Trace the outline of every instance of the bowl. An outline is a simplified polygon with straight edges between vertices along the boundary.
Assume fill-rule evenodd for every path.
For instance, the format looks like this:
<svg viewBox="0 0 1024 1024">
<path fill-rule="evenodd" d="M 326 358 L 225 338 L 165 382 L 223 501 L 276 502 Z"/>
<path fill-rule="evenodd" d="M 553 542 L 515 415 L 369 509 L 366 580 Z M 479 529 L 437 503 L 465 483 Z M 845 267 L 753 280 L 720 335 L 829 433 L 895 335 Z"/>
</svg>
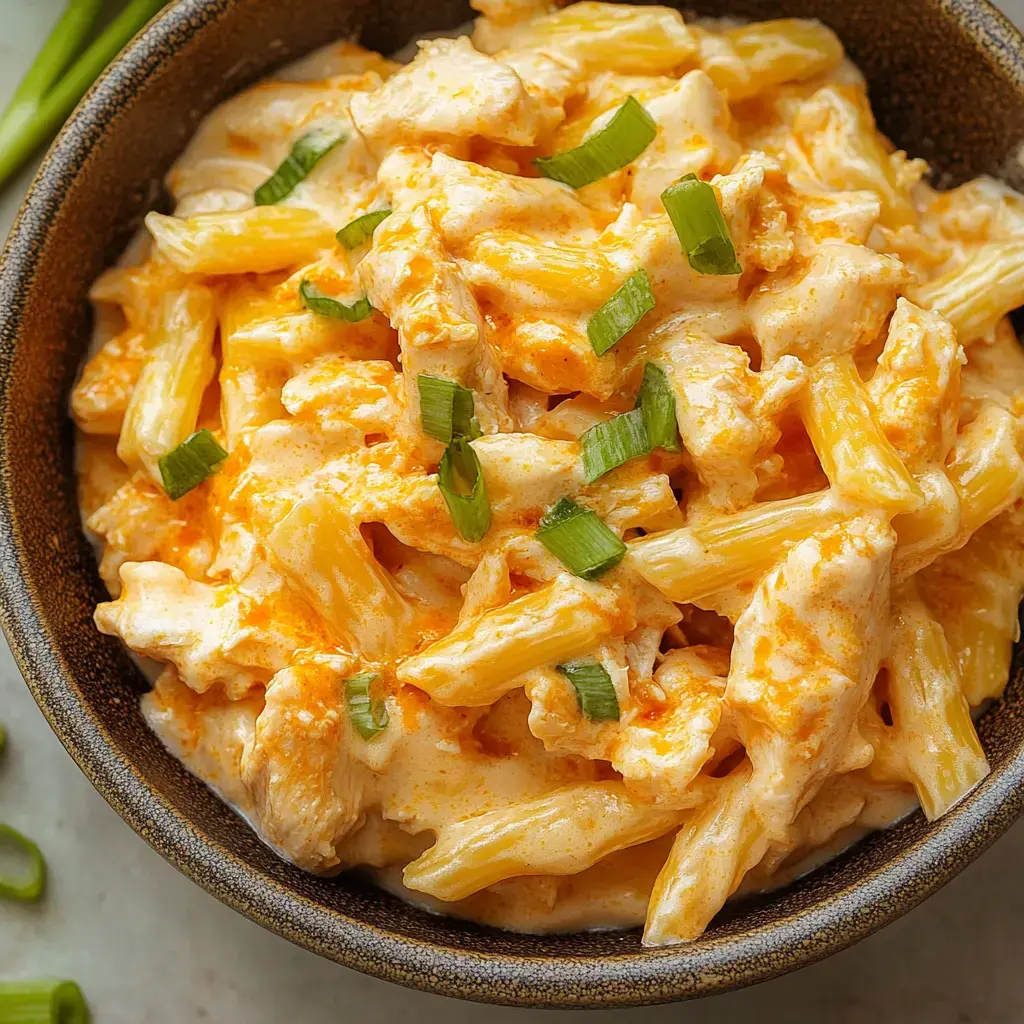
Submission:
<svg viewBox="0 0 1024 1024">
<path fill-rule="evenodd" d="M 163 13 L 125 51 L 82 103 L 51 148 L 26 199 L 4 252 L 0 275 L 0 616 L 24 677 L 55 732 L 105 799 L 159 853 L 218 899 L 293 942 L 366 974 L 445 995 L 505 1004 L 560 1007 L 640 1005 L 696 997 L 766 980 L 832 954 L 904 914 L 949 880 L 1009 827 L 1024 806 L 1024 687 L 1020 644 L 1005 699 L 983 714 L 978 728 L 993 770 L 982 785 L 940 821 L 928 825 L 920 813 L 863 842 L 778 894 L 729 905 L 701 940 L 672 948 L 642 950 L 637 931 L 540 936 L 507 933 L 425 913 L 352 876 L 316 878 L 281 860 L 236 816 L 162 748 L 137 711 L 143 680 L 119 643 L 95 631 L 91 611 L 105 596 L 76 508 L 67 395 L 89 338 L 88 285 L 114 259 L 161 192 L 160 179 L 208 109 L 276 66 L 332 39 L 348 35 L 381 52 L 395 51 L 417 33 L 460 25 L 471 13 L 460 0 L 333 0 L 184 0 Z M 981 0 L 839 0 L 734 0 L 727 6 L 702 0 L 685 5 L 706 14 L 819 17 L 836 30 L 867 76 L 881 126 L 897 144 L 929 160 L 941 185 L 988 171 L 1021 187 L 1024 173 L 1015 157 L 1024 137 L 1024 41 L 994 8 Z"/>
</svg>

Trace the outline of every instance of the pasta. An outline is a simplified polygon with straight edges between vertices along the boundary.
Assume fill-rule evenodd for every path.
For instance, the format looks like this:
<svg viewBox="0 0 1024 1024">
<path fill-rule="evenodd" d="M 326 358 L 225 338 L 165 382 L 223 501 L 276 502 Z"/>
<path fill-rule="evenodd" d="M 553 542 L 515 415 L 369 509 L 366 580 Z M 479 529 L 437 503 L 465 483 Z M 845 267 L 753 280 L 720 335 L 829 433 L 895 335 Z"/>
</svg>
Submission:
<svg viewBox="0 0 1024 1024">
<path fill-rule="evenodd" d="M 1024 584 L 1024 361 L 1007 315 L 1023 300 L 1024 198 L 986 178 L 941 194 L 877 129 L 863 83 L 832 31 L 816 21 L 688 22 L 671 8 L 586 1 L 474 0 L 480 14 L 469 35 L 424 41 L 406 66 L 346 43 L 327 48 L 215 109 L 167 177 L 174 212 L 152 214 L 124 259 L 95 282 L 96 342 L 73 390 L 81 510 L 112 599 L 96 608 L 96 626 L 163 667 L 141 710 L 169 751 L 236 808 L 284 858 L 321 875 L 364 866 L 387 888 L 430 909 L 530 932 L 641 925 L 648 946 L 697 940 L 731 897 L 778 886 L 918 805 L 931 821 L 968 796 L 989 771 L 972 712 L 1006 687 Z"/>
</svg>

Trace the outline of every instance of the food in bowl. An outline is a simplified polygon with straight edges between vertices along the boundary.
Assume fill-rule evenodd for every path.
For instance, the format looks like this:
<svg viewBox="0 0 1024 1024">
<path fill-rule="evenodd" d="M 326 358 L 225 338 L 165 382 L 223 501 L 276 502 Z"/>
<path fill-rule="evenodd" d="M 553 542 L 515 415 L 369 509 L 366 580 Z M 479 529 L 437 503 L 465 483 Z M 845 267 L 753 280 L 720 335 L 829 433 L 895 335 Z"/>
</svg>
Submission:
<svg viewBox="0 0 1024 1024">
<path fill-rule="evenodd" d="M 1018 505 L 1024 491 L 1020 406 L 1024 361 L 1006 314 L 1024 300 L 1024 199 L 988 178 L 940 194 L 924 183 L 925 164 L 894 150 L 876 129 L 860 76 L 829 29 L 812 21 L 687 24 L 671 9 L 585 2 L 559 10 L 537 3 L 482 0 L 471 37 L 427 40 L 406 67 L 345 42 L 326 49 L 214 110 L 167 178 L 175 214 L 149 214 L 147 232 L 94 287 L 98 340 L 73 392 L 82 511 L 113 599 L 96 609 L 97 626 L 163 666 L 142 710 L 162 742 L 289 860 L 318 874 L 367 866 L 385 886 L 428 907 L 525 932 L 644 925 L 651 946 L 697 938 L 732 894 L 779 884 L 917 804 L 933 819 L 964 797 L 989 771 L 970 714 L 1004 688 L 1024 578 Z"/>
</svg>

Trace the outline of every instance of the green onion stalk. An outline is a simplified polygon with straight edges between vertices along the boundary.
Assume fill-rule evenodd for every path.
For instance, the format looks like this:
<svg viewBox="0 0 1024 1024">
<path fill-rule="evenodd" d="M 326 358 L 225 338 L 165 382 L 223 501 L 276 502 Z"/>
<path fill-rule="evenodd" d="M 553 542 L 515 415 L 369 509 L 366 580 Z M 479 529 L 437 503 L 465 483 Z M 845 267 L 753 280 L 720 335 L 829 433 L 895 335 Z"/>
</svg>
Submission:
<svg viewBox="0 0 1024 1024">
<path fill-rule="evenodd" d="M 166 0 L 131 0 L 82 52 L 82 46 L 94 26 L 103 0 L 71 0 L 0 118 L 0 188 L 11 179 L 46 139 L 53 135 L 88 89 L 118 53 L 163 6 Z"/>
</svg>

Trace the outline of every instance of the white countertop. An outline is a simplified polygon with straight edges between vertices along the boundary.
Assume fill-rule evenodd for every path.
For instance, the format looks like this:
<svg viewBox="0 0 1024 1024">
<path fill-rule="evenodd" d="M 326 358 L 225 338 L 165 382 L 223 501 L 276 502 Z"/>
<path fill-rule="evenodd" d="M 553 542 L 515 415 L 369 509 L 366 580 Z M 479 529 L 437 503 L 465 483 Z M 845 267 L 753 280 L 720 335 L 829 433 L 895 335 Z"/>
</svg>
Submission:
<svg viewBox="0 0 1024 1024">
<path fill-rule="evenodd" d="M 119 819 L 80 773 L 48 727 L 26 689 L 5 644 L 0 639 L 0 719 L 8 724 L 10 743 L 0 771 L 0 817 L 35 839 L 47 854 L 51 870 L 48 896 L 38 907 L 0 902 L 0 979 L 57 975 L 79 981 L 93 1009 L 96 1024 L 187 1024 L 205 1021 L 221 1024 L 374 1024 L 394 1021 L 513 1022 L 554 1018 L 556 1011 L 524 1011 L 480 1006 L 408 991 L 337 966 L 293 946 L 224 907 L 169 866 Z M 884 931 L 821 964 L 762 986 L 680 1007 L 588 1012 L 571 1019 L 629 1024 L 684 1020 L 689 1024 L 828 1022 L 832 1024 L 1017 1024 L 1024 1019 L 1024 880 L 1024 821 L 930 901 Z M 65 0 L 0 0 L 0 105 L 7 100 Z M 6 234 L 31 172 L 0 197 L 0 238 Z M 1006 0 L 1003 7 L 1024 25 L 1024 0 Z"/>
</svg>

